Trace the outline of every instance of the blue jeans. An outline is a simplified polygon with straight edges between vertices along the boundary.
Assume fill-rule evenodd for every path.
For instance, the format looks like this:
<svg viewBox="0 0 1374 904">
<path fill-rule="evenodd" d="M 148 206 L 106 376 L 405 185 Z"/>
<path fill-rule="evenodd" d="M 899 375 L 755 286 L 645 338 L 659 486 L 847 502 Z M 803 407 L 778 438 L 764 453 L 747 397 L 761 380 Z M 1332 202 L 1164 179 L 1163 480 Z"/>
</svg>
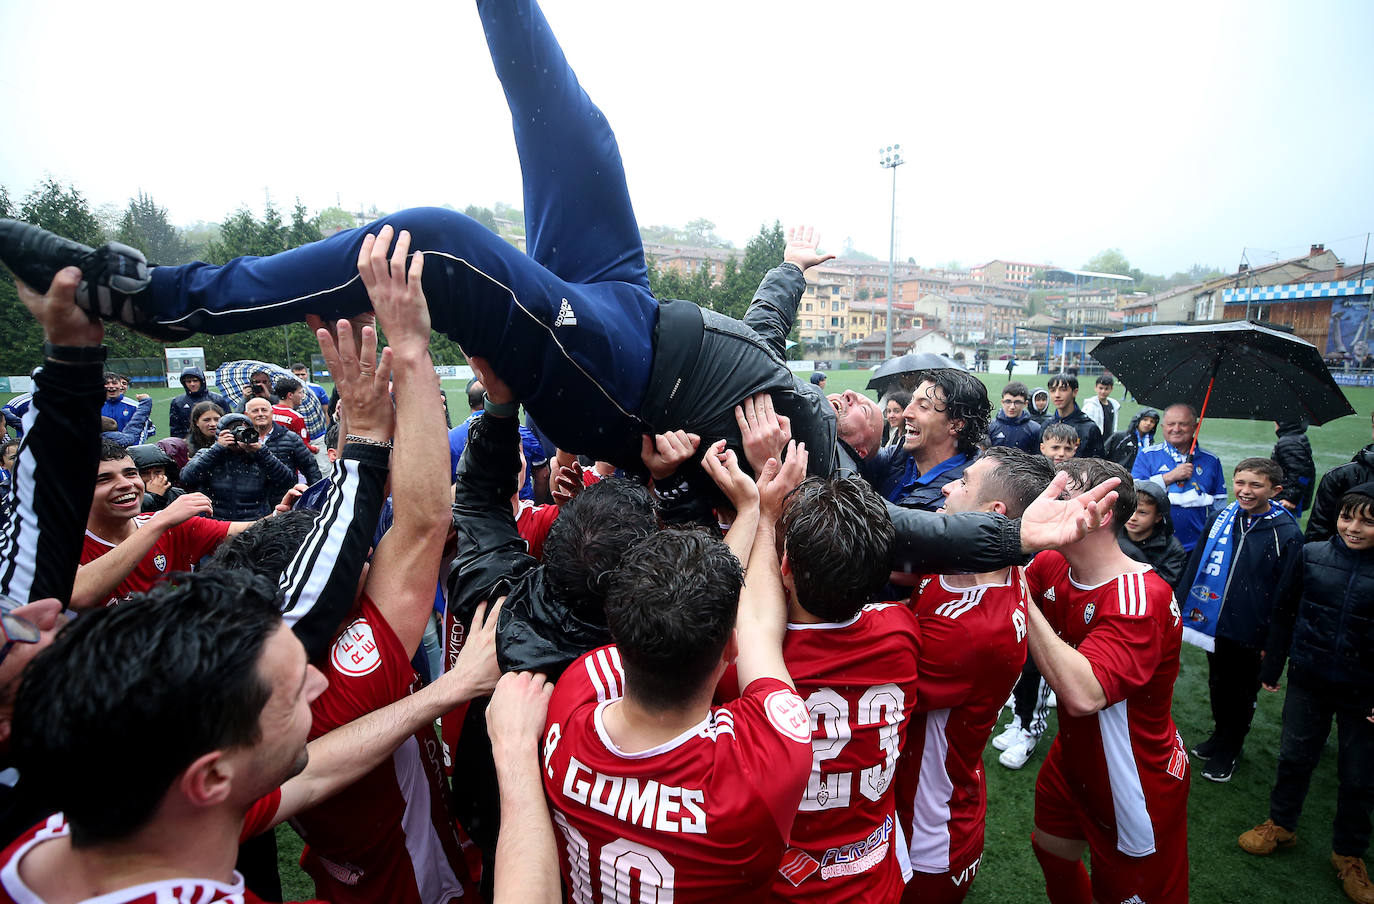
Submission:
<svg viewBox="0 0 1374 904">
<path fill-rule="evenodd" d="M 477 2 L 491 55 L 510 107 L 522 171 L 528 254 L 461 214 L 441 208 L 411 208 L 312 244 L 264 258 L 243 257 L 218 267 L 202 263 L 153 269 L 151 287 L 142 302 L 157 321 L 218 335 L 299 321 L 308 313 L 334 319 L 370 310 L 370 302 L 355 270 L 363 238 L 387 224 L 411 232 L 411 250 L 425 252 L 424 286 L 434 328 L 456 340 L 467 354 L 486 357 L 545 431 L 560 446 L 608 460 L 638 460 L 641 406 L 650 371 L 659 306 L 649 291 L 643 250 L 615 138 L 603 114 L 583 91 L 534 0 Z"/>
</svg>

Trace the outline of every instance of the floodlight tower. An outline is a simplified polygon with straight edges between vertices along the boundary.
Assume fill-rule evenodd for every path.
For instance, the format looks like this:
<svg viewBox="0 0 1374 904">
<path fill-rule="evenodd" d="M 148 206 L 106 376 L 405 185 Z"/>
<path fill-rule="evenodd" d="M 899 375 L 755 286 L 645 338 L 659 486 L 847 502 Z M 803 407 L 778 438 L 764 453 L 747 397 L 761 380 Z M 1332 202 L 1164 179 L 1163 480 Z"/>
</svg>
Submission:
<svg viewBox="0 0 1374 904">
<path fill-rule="evenodd" d="M 895 329 L 893 309 L 893 299 L 895 264 L 895 193 L 897 168 L 904 163 L 899 144 L 879 149 L 880 166 L 892 170 L 892 192 L 890 230 L 889 267 L 887 290 L 887 326 L 885 340 L 885 359 L 891 358 L 893 354 L 892 342 Z"/>
</svg>

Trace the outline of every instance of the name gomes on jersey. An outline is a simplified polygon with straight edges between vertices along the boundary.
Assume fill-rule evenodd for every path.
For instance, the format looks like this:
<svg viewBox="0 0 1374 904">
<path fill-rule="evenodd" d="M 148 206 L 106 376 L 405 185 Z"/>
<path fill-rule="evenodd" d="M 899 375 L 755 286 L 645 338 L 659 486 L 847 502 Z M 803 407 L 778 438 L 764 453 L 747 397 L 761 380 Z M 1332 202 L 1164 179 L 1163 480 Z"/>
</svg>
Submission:
<svg viewBox="0 0 1374 904">
<path fill-rule="evenodd" d="M 707 822 L 704 810 L 705 796 L 703 790 L 672 786 L 650 779 L 643 782 L 633 777 L 609 776 L 591 769 L 573 757 L 569 757 L 568 767 L 562 782 L 562 793 L 567 798 L 624 822 L 667 833 L 707 834 Z"/>
</svg>

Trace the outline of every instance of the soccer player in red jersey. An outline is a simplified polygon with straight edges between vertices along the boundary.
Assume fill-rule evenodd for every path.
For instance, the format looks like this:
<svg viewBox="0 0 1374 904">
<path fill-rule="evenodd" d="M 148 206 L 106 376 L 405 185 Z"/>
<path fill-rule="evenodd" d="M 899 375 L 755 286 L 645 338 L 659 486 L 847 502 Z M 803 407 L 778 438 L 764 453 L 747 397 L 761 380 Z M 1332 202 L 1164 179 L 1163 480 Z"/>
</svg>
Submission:
<svg viewBox="0 0 1374 904">
<path fill-rule="evenodd" d="M 554 687 L 543 748 L 544 784 L 560 837 L 560 866 L 570 902 L 592 902 L 700 900 L 751 903 L 767 895 L 796 815 L 811 759 L 809 720 L 783 661 L 781 645 L 786 619 L 773 524 L 787 490 L 805 475 L 805 453 L 793 445 L 780 478 L 775 461 L 765 468 L 758 485 L 740 471 L 733 452 L 720 453 L 719 443 L 702 463 L 725 488 L 738 513 L 730 534 L 731 547 L 697 530 L 652 533 L 629 551 L 610 578 L 605 608 L 614 645 L 596 649 L 573 662 Z M 734 654 L 743 696 L 721 707 L 711 706 L 713 691 Z M 742 570 L 731 549 L 750 541 L 750 579 L 741 592 Z"/>
<path fill-rule="evenodd" d="M 883 500 L 861 478 L 832 475 L 829 479 L 809 478 L 788 500 L 779 527 L 784 540 L 780 574 L 788 595 L 788 625 L 783 641 L 783 659 L 810 714 L 811 769 L 789 844 L 773 880 L 774 901 L 898 901 L 902 889 L 893 783 L 906 723 L 916 701 L 917 639 L 915 620 L 907 606 L 869 603 L 890 573 L 889 550 L 894 532 Z M 723 677 L 716 699 L 728 699 L 739 692 L 733 668 Z"/>
<path fill-rule="evenodd" d="M 964 900 L 981 864 L 987 803 L 982 754 L 1001 709 L 1018 678 L 1027 654 L 1027 590 L 1022 568 L 1012 567 L 985 574 L 928 576 L 920 580 L 912 601 L 922 639 L 916 695 L 919 704 L 910 725 L 897 780 L 898 806 L 907 840 L 911 872 L 902 900 L 938 904 Z M 993 511 L 1016 519 L 1044 491 L 1055 475 L 1047 460 L 1010 447 L 992 447 L 944 489 L 946 512 Z"/>
<path fill-rule="evenodd" d="M 1095 459 L 1075 459 L 1056 466 L 1071 475 L 1070 493 L 1078 493 L 1113 476 L 1121 480 L 1118 499 L 1101 529 L 1058 551 L 1040 553 L 1026 570 L 1032 594 L 1029 641 L 1032 655 L 1058 696 L 1059 732 L 1038 775 L 1032 847 L 1045 875 L 1048 895 L 1053 904 L 1135 901 L 1163 904 L 1188 901 L 1186 804 L 1189 787 L 1188 755 L 1171 717 L 1171 701 L 1178 671 L 1182 626 L 1178 607 L 1169 586 L 1150 568 L 1122 554 L 1115 537 L 1136 508 L 1133 484 L 1120 466 Z M 1085 847 L 1091 853 L 1091 881 L 1080 859 Z"/>
<path fill-rule="evenodd" d="M 254 522 L 221 522 L 206 516 L 213 512 L 209 498 L 199 493 L 184 494 L 160 512 L 142 515 L 140 511 L 144 487 L 137 468 L 123 448 L 106 440 L 102 446 L 95 491 L 91 502 L 84 545 L 71 600 L 72 608 L 87 609 L 113 602 L 134 593 L 146 591 L 171 573 L 187 571 L 228 537 L 241 532 Z"/>
</svg>

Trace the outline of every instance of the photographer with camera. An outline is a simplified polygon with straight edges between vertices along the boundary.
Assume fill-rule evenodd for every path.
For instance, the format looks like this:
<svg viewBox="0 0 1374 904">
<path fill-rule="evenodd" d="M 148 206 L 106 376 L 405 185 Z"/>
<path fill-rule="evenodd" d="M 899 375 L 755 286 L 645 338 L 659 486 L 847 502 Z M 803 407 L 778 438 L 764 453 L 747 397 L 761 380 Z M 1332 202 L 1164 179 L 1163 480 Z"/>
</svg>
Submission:
<svg viewBox="0 0 1374 904">
<path fill-rule="evenodd" d="M 307 483 L 320 478 L 318 467 L 298 439 L 272 422 L 270 403 L 261 398 L 252 398 L 246 403 L 246 414 L 229 414 L 220 419 L 216 442 L 196 454 L 180 473 L 185 488 L 202 492 L 211 500 L 217 517 L 232 521 L 253 520 L 269 514 L 285 492 L 296 482 L 295 473 L 297 467 L 306 473 Z M 293 458 L 291 440 L 301 453 Z M 285 440 L 273 436 L 278 431 Z"/>
</svg>

